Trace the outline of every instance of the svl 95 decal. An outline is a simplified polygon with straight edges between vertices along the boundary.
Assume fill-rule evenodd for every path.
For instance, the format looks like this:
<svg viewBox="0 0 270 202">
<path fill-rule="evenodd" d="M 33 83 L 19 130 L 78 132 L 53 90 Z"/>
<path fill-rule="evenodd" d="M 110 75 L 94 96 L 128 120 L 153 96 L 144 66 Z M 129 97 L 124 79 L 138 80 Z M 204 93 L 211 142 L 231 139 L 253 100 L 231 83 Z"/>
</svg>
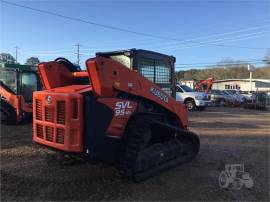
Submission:
<svg viewBox="0 0 270 202">
<path fill-rule="evenodd" d="M 131 110 L 133 107 L 130 101 L 118 101 L 120 102 L 116 102 L 115 107 L 115 116 L 119 116 L 128 115 L 132 113 L 132 110 Z"/>
</svg>

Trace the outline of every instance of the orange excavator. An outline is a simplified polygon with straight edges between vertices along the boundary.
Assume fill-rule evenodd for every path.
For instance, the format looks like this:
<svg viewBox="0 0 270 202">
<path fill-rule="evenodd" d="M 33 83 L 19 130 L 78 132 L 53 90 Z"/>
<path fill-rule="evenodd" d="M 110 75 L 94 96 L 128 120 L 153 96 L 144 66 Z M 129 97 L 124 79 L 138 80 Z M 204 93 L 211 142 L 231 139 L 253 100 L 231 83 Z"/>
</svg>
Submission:
<svg viewBox="0 0 270 202">
<path fill-rule="evenodd" d="M 174 68 L 175 58 L 151 51 L 133 49 L 129 50 L 101 53 L 97 53 L 95 58 L 87 59 L 86 64 L 86 71 L 76 70 L 69 61 L 65 60 L 41 63 L 38 67 L 42 82 L 46 90 L 34 92 L 33 101 L 33 138 L 34 142 L 86 160 L 93 159 L 114 164 L 125 175 L 136 181 L 141 181 L 162 171 L 193 159 L 199 151 L 200 144 L 199 137 L 188 129 L 188 112 L 185 106 L 175 100 Z"/>
<path fill-rule="evenodd" d="M 196 85 L 196 87 L 195 85 L 196 91 L 201 92 L 209 93 L 210 89 L 211 90 L 213 83 L 214 79 L 213 78 L 209 78 L 204 80 L 199 80 Z"/>
<path fill-rule="evenodd" d="M 0 95 L 1 101 L 0 105 L 1 115 L 1 122 L 11 124 L 15 124 L 32 120 L 32 95 L 33 91 L 39 90 L 41 89 L 41 85 L 39 81 L 39 77 L 36 70 L 32 67 L 27 65 L 9 64 L 3 64 L 0 68 Z"/>
</svg>

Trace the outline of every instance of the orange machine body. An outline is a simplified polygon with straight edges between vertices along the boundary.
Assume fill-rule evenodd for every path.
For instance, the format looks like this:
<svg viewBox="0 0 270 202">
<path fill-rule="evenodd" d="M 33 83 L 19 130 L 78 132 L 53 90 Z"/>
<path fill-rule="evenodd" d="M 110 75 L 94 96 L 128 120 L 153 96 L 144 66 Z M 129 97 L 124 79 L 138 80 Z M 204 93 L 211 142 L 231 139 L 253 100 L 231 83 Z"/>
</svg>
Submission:
<svg viewBox="0 0 270 202">
<path fill-rule="evenodd" d="M 186 130 L 188 127 L 188 113 L 186 108 L 157 86 L 135 71 L 127 68 L 123 65 L 111 59 L 101 57 L 97 57 L 86 61 L 87 71 L 77 72 L 70 72 L 61 64 L 54 62 L 40 63 L 39 70 L 43 84 L 47 90 L 34 92 L 33 101 L 33 109 L 34 113 L 33 120 L 34 128 L 33 140 L 37 143 L 68 152 L 77 153 L 92 153 L 98 157 L 102 154 L 106 158 L 113 154 L 115 149 L 123 137 L 127 123 L 135 113 L 140 113 L 143 106 L 144 101 L 151 103 L 151 105 L 160 107 L 165 112 L 171 114 L 174 118 L 177 126 Z"/>
<path fill-rule="evenodd" d="M 8 103 L 15 109 L 16 117 L 16 122 L 20 122 L 22 118 L 24 112 L 31 113 L 32 113 L 32 104 L 28 103 L 26 103 L 22 95 L 16 95 L 12 92 L 7 89 L 2 85 L 0 85 L 0 95 L 2 99 Z"/>
</svg>

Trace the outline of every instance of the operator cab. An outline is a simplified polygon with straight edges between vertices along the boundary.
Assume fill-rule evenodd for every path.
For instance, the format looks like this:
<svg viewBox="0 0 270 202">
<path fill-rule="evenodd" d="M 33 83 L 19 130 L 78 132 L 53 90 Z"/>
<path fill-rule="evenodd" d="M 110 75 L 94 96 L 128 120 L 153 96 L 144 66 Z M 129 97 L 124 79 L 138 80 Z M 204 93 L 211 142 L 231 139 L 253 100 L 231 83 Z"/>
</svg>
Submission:
<svg viewBox="0 0 270 202">
<path fill-rule="evenodd" d="M 110 58 L 124 65 L 128 68 L 133 70 L 137 70 L 138 72 L 149 80 L 157 85 L 162 88 L 162 90 L 170 95 L 175 98 L 175 78 L 174 69 L 175 69 L 174 65 L 176 60 L 175 57 L 155 52 L 146 50 L 138 49 L 130 49 L 126 50 L 107 52 L 100 52 L 96 53 L 97 58 L 98 56 Z"/>
<path fill-rule="evenodd" d="M 9 64 L 3 64 L 0 68 L 0 80 L 3 86 L 9 91 L 16 95 L 22 95 L 24 98 L 25 102 L 30 103 L 32 103 L 32 97 L 33 91 L 36 91 L 40 89 L 40 86 L 38 76 L 35 69 L 33 69 L 33 67 L 27 65 Z"/>
</svg>

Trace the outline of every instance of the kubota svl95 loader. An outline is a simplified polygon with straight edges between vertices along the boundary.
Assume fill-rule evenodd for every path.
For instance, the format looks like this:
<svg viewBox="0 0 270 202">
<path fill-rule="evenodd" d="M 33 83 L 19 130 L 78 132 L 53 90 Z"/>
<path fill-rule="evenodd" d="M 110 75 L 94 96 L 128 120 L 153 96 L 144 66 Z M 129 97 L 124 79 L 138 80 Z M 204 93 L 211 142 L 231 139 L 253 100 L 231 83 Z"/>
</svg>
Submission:
<svg viewBox="0 0 270 202">
<path fill-rule="evenodd" d="M 41 89 L 41 85 L 39 81 L 39 77 L 35 68 L 31 66 L 27 65 L 11 64 L 1 64 L 0 69 L 0 104 L 1 118 L 1 122 L 12 124 L 19 123 L 25 121 L 32 121 L 32 95 L 33 91 L 39 90 Z"/>
<path fill-rule="evenodd" d="M 63 60 L 59 62 L 54 61 L 39 64 L 39 70 L 43 84 L 47 90 L 34 92 L 33 105 L 34 117 L 33 125 L 34 131 L 33 138 L 35 142 L 83 158 L 88 158 L 115 163 L 122 172 L 136 181 L 145 179 L 161 171 L 193 159 L 199 151 L 199 137 L 188 130 L 188 113 L 186 108 L 172 97 L 174 90 L 174 57 L 169 56 L 149 51 L 132 49 L 127 51 L 97 53 L 96 57 L 86 61 L 87 71 L 74 71 L 69 62 Z"/>
</svg>

